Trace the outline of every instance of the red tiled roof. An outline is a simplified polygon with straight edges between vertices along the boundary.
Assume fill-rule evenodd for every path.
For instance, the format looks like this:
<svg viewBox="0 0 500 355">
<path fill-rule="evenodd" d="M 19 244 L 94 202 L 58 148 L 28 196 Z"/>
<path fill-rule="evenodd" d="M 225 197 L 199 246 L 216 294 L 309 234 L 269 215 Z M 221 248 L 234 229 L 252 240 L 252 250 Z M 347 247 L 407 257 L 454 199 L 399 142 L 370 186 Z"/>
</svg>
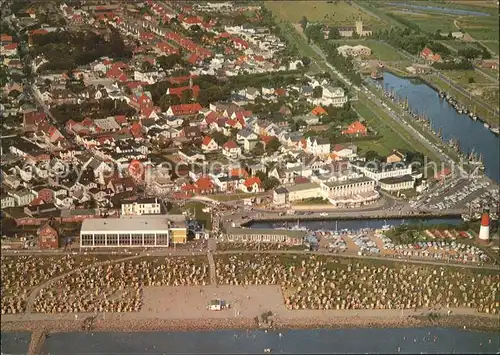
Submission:
<svg viewBox="0 0 500 355">
<path fill-rule="evenodd" d="M 327 114 L 326 110 L 320 106 L 316 106 L 311 112 L 315 115 L 318 116 L 322 115 Z"/>
<path fill-rule="evenodd" d="M 195 184 L 198 190 L 209 190 L 213 189 L 214 185 L 210 178 L 206 177 L 202 177 L 198 179 Z"/>
<path fill-rule="evenodd" d="M 224 149 L 228 150 L 238 148 L 237 144 L 232 140 L 230 140 L 224 144 L 223 147 Z"/>
<path fill-rule="evenodd" d="M 198 103 L 192 103 L 194 104 L 189 104 L 173 105 L 169 108 L 171 109 L 173 114 L 176 115 L 186 115 L 199 113 L 199 112 L 202 108 L 200 104 Z"/>
<path fill-rule="evenodd" d="M 212 138 L 208 136 L 205 136 L 202 142 L 202 146 L 203 145 L 207 146 L 212 140 Z"/>
<path fill-rule="evenodd" d="M 261 181 L 260 178 L 256 177 L 257 176 L 253 176 L 245 180 L 244 185 L 247 187 L 251 187 L 256 183 L 257 183 L 259 187 L 261 185 Z"/>
</svg>

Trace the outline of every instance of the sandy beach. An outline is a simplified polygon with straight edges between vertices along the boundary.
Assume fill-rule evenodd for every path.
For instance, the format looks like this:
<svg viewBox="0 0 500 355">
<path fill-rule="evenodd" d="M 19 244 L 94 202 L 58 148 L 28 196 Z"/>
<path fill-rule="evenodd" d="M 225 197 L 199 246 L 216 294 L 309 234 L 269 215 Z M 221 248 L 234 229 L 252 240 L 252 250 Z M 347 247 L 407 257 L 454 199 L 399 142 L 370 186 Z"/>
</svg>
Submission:
<svg viewBox="0 0 500 355">
<path fill-rule="evenodd" d="M 81 313 L 49 314 L 34 313 L 2 315 L 1 331 L 19 331 L 52 332 L 79 331 L 83 330 L 83 319 L 96 315 L 93 331 L 133 331 L 166 330 L 187 331 L 196 330 L 237 329 L 257 328 L 255 317 L 270 310 L 275 316 L 274 328 L 320 328 L 371 327 L 420 327 L 432 325 L 476 329 L 498 329 L 498 315 L 489 315 L 470 309 L 451 309 L 451 315 L 447 315 L 447 309 L 431 312 L 439 312 L 442 316 L 431 322 L 426 315 L 432 311 L 427 309 L 413 310 L 346 310 L 290 310 L 285 307 L 280 287 L 276 285 L 255 286 L 205 286 L 145 287 L 143 297 L 143 308 L 137 312 L 89 314 Z M 222 299 L 229 304 L 231 308 L 218 311 L 207 310 L 207 304 L 214 299 Z"/>
</svg>

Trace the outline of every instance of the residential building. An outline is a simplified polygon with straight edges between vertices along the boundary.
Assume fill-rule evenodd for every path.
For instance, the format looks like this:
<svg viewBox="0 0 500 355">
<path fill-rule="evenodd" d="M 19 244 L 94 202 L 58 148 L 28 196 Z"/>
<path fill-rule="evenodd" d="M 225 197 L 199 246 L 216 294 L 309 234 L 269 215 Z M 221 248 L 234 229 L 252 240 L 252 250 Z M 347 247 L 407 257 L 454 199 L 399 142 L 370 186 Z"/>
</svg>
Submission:
<svg viewBox="0 0 500 355">
<path fill-rule="evenodd" d="M 145 198 L 143 199 L 139 199 L 133 202 L 126 203 L 122 203 L 121 208 L 121 216 L 134 215 L 142 215 L 161 214 L 161 201 L 157 198 Z"/>
<path fill-rule="evenodd" d="M 386 162 L 389 163 L 395 163 L 399 162 L 407 160 L 406 159 L 406 155 L 402 153 L 397 150 L 393 150 L 386 158 Z"/>
<path fill-rule="evenodd" d="M 234 141 L 230 140 L 223 145 L 223 151 L 222 151 L 224 155 L 230 158 L 236 159 L 237 158 L 241 155 L 241 149 Z"/>
<path fill-rule="evenodd" d="M 310 153 L 316 156 L 327 155 L 330 153 L 331 146 L 329 141 L 327 138 L 309 137 L 308 136 L 307 141 L 306 152 Z"/>
<path fill-rule="evenodd" d="M 25 189 L 17 191 L 16 191 L 12 193 L 13 198 L 15 199 L 16 205 L 17 206 L 24 206 L 28 205 L 35 199 L 36 195 L 37 194 L 35 194 L 29 190 Z"/>
<path fill-rule="evenodd" d="M 344 135 L 348 135 L 363 136 L 367 135 L 367 127 L 359 121 L 356 121 L 347 127 L 347 129 L 343 130 L 342 133 Z"/>
<path fill-rule="evenodd" d="M 59 234 L 57 230 L 52 226 L 49 221 L 42 226 L 38 230 L 38 244 L 41 249 L 59 249 Z"/>
<path fill-rule="evenodd" d="M 16 202 L 13 196 L 7 195 L 2 195 L 0 199 L 1 199 L 1 209 L 12 207 L 15 207 L 15 204 Z"/>
</svg>

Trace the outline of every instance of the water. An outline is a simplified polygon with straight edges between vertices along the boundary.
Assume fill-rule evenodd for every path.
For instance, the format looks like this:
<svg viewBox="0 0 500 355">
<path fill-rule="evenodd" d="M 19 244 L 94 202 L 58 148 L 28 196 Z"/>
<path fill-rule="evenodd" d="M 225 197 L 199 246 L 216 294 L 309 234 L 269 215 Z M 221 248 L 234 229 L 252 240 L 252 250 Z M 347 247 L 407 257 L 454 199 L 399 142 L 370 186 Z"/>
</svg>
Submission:
<svg viewBox="0 0 500 355">
<path fill-rule="evenodd" d="M 29 348 L 29 344 L 31 339 L 31 333 L 27 332 L 1 332 L 0 342 L 1 346 L 1 355 L 14 354 L 27 354 Z"/>
<path fill-rule="evenodd" d="M 478 16 L 490 16 L 490 14 L 482 12 L 476 11 L 467 10 L 451 8 L 440 7 L 434 6 L 420 5 L 416 5 L 404 3 L 397 3 L 392 2 L 386 4 L 389 5 L 408 8 L 410 8 L 421 10 L 439 12 L 447 14 L 469 15 Z"/>
<path fill-rule="evenodd" d="M 494 354 L 499 350 L 500 344 L 498 334 L 444 328 L 388 329 L 367 329 L 305 330 L 253 331 L 229 330 L 198 332 L 148 332 L 134 333 L 100 332 L 89 334 L 80 332 L 66 333 L 55 333 L 46 339 L 41 354 L 61 355 L 76 354 L 165 354 L 250 353 L 263 354 L 265 349 L 270 349 L 272 353 L 290 353 L 299 354 L 322 353 L 397 353 L 399 348 L 401 353 L 447 353 Z M 13 346 L 11 333 L 2 333 L 2 354 L 17 354 L 24 353 Z M 281 331 L 282 337 L 278 336 Z"/>
<path fill-rule="evenodd" d="M 353 230 L 357 230 L 365 228 L 370 228 L 375 229 L 380 228 L 385 224 L 396 226 L 403 224 L 420 224 L 427 225 L 446 224 L 457 225 L 463 222 L 460 218 L 442 218 L 422 219 L 418 218 L 404 219 L 389 219 L 385 220 L 379 219 L 368 219 L 344 220 L 308 221 L 306 220 L 302 221 L 299 216 L 297 220 L 286 222 L 257 222 L 249 224 L 249 227 L 256 228 L 283 228 L 284 223 L 291 226 L 296 224 L 298 219 L 301 226 L 305 226 L 310 230 L 335 230 L 336 227 L 339 230 L 346 229 Z"/>
<path fill-rule="evenodd" d="M 444 141 L 448 141 L 452 138 L 459 140 L 462 151 L 467 154 L 473 149 L 478 154 L 482 154 L 485 166 L 485 174 L 490 178 L 498 182 L 500 181 L 500 138 L 484 127 L 483 123 L 479 121 L 474 121 L 464 114 L 458 114 L 455 109 L 444 100 L 440 100 L 435 90 L 423 82 L 418 80 L 411 80 L 398 77 L 385 71 L 383 83 L 384 87 L 392 89 L 401 97 L 407 97 L 409 105 L 420 112 L 424 112 L 431 122 L 432 129 L 437 132 L 441 129 Z M 425 108 L 421 105 L 425 102 Z"/>
</svg>

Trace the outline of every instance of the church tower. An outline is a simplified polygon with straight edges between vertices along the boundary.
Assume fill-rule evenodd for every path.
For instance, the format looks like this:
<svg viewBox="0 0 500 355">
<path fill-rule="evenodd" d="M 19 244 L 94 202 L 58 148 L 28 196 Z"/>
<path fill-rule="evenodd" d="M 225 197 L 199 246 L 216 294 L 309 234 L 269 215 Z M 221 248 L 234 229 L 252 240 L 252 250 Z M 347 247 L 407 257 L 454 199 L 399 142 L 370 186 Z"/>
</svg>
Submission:
<svg viewBox="0 0 500 355">
<path fill-rule="evenodd" d="M 189 86 L 190 89 L 194 88 L 193 87 L 193 82 L 192 75 L 190 75 Z"/>
<path fill-rule="evenodd" d="M 356 33 L 360 36 L 363 36 L 363 24 L 361 19 L 358 19 L 355 24 L 356 29 Z"/>
</svg>

